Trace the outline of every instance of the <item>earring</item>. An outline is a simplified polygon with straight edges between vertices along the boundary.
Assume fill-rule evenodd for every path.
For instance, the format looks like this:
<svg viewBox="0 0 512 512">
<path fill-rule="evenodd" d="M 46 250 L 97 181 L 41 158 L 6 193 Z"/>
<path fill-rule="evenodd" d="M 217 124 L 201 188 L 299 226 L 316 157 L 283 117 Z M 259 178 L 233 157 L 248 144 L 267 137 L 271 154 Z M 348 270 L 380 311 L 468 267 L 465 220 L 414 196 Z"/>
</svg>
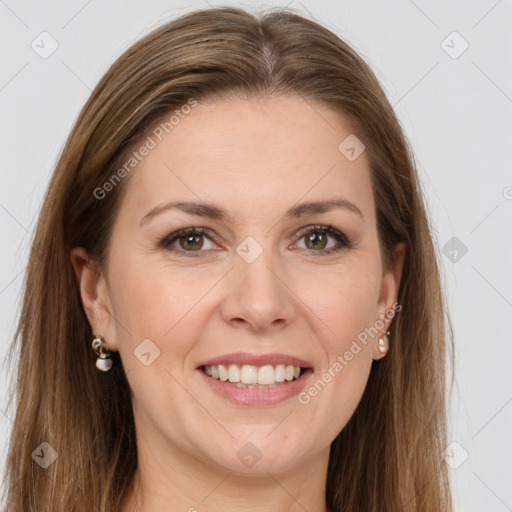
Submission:
<svg viewBox="0 0 512 512">
<path fill-rule="evenodd" d="M 383 337 L 380 338 L 378 344 L 378 349 L 380 353 L 384 354 L 388 351 L 389 347 L 389 340 L 388 336 L 390 333 L 389 331 L 383 330 Z"/>
<path fill-rule="evenodd" d="M 109 371 L 112 367 L 113 362 L 111 353 L 108 349 L 104 339 L 100 334 L 94 337 L 92 343 L 92 347 L 95 352 L 99 357 L 96 361 L 96 367 L 101 371 L 105 372 Z"/>
</svg>

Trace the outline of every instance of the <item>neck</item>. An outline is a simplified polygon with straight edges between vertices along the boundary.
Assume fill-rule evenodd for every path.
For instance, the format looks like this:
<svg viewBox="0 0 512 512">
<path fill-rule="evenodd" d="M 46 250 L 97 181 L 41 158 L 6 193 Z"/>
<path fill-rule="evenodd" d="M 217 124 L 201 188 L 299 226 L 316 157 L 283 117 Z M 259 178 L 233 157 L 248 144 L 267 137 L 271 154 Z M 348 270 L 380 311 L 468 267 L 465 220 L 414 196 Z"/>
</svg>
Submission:
<svg viewBox="0 0 512 512">
<path fill-rule="evenodd" d="M 123 500 L 121 512 L 162 512 L 171 509 L 186 512 L 197 512 L 201 510 L 212 512 L 226 512 L 243 510 L 248 512 L 328 512 L 325 502 L 325 493 L 329 448 L 287 472 L 276 474 L 263 469 L 252 474 L 237 473 L 204 460 L 198 460 L 176 447 L 165 450 L 153 443 L 138 447 L 138 466 L 132 485 Z"/>
</svg>

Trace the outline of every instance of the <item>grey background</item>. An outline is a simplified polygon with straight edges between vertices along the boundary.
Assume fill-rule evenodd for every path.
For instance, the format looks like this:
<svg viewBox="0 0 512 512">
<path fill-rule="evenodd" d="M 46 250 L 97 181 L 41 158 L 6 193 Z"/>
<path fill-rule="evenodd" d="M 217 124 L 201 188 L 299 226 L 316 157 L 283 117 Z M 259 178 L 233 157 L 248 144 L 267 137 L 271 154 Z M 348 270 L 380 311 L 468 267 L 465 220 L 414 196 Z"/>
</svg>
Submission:
<svg viewBox="0 0 512 512">
<path fill-rule="evenodd" d="M 512 354 L 509 323 L 512 318 L 512 281 L 511 262 L 512 175 L 508 158 L 512 142 L 512 73 L 510 56 L 512 47 L 512 0 L 462 2 L 394 0 L 383 3 L 376 1 L 293 0 L 288 4 L 322 23 L 348 41 L 372 66 L 391 100 L 415 152 L 437 239 L 456 340 L 456 386 L 450 397 L 449 445 L 446 455 L 450 464 L 457 511 L 471 512 L 512 510 L 512 443 L 510 439 L 512 420 L 512 385 L 509 367 Z M 58 0 L 48 2 L 0 0 L 1 65 L 0 69 L 1 155 L 0 223 L 2 246 L 0 255 L 0 357 L 3 361 L 13 334 L 30 239 L 48 180 L 67 136 L 84 102 L 109 65 L 134 41 L 168 19 L 208 5 L 238 5 L 255 11 L 258 7 L 282 6 L 286 3 L 180 1 Z M 0 375 L 0 466 L 4 460 L 12 413 L 5 410 L 8 379 L 12 371 L 4 366 Z M 46 31 L 59 45 L 54 53 L 44 60 L 30 45 L 48 50 L 53 42 L 41 32 Z"/>
</svg>

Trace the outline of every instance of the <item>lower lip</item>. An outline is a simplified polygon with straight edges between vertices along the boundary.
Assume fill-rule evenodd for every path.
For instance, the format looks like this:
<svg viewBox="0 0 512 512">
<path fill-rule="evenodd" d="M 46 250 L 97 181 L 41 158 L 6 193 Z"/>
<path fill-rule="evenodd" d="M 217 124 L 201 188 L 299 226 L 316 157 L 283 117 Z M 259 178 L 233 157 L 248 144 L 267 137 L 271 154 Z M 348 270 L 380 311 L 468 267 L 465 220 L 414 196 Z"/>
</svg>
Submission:
<svg viewBox="0 0 512 512">
<path fill-rule="evenodd" d="M 273 405 L 279 403 L 292 397 L 300 393 L 304 387 L 307 379 L 314 372 L 309 367 L 300 377 L 292 381 L 286 383 L 280 384 L 273 388 L 240 388 L 235 385 L 215 379 L 207 375 L 200 369 L 197 370 L 202 376 L 205 381 L 211 388 L 215 392 L 224 398 L 237 405 L 247 405 L 254 406 Z"/>
</svg>

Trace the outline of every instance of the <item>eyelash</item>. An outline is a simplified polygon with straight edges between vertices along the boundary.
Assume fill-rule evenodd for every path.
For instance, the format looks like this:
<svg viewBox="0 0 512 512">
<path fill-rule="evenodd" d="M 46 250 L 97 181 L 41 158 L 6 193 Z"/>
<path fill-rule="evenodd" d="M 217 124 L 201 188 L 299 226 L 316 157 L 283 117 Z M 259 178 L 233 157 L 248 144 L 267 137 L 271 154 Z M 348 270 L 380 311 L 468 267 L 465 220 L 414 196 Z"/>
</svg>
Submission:
<svg viewBox="0 0 512 512">
<path fill-rule="evenodd" d="M 318 232 L 329 235 L 337 241 L 340 245 L 336 247 L 321 251 L 308 250 L 313 253 L 318 253 L 319 256 L 328 255 L 339 252 L 344 249 L 351 247 L 351 243 L 347 236 L 330 225 L 314 225 L 301 230 L 298 235 L 299 240 L 310 234 Z M 165 236 L 159 243 L 160 247 L 180 255 L 187 254 L 187 257 L 198 257 L 203 250 L 191 251 L 187 251 L 171 247 L 171 244 L 180 238 L 187 235 L 195 235 L 206 236 L 213 241 L 214 237 L 207 228 L 199 228 L 191 227 L 177 231 Z"/>
</svg>

